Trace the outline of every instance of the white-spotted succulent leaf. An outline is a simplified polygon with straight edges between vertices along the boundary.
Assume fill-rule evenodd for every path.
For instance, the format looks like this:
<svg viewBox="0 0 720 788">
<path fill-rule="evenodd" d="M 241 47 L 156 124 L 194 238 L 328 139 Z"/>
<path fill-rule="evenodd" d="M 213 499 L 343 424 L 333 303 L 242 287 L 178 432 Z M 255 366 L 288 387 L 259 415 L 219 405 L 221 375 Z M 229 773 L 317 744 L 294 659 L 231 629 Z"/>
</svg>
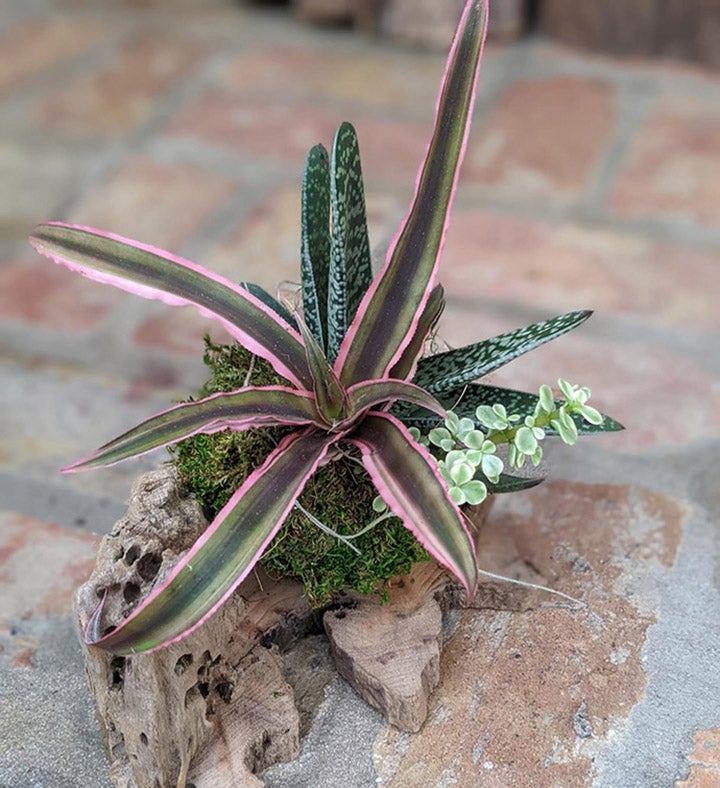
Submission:
<svg viewBox="0 0 720 788">
<path fill-rule="evenodd" d="M 503 334 L 471 345 L 430 356 L 420 360 L 414 382 L 432 392 L 439 393 L 458 388 L 496 370 L 514 359 L 579 326 L 589 318 L 592 312 L 586 310 L 569 313 Z"/>
<path fill-rule="evenodd" d="M 476 421 L 476 408 L 484 406 L 490 408 L 496 404 L 502 405 L 508 413 L 529 414 L 533 413 L 539 401 L 539 395 L 527 392 L 481 384 L 467 384 L 469 385 L 441 393 L 435 393 L 436 398 L 446 409 L 454 411 L 458 416 L 472 419 Z M 417 407 L 398 404 L 391 411 L 407 425 L 417 427 L 422 433 L 426 433 L 438 424 L 438 420 L 435 414 Z M 576 413 L 571 415 L 580 435 L 589 435 L 624 430 L 623 425 L 606 415 L 600 414 L 603 422 L 593 424 L 583 419 L 581 415 Z M 547 434 L 558 434 L 554 428 L 550 427 Z M 563 404 L 563 400 L 553 400 L 558 407 Z"/>
<path fill-rule="evenodd" d="M 354 127 L 345 121 L 340 127 L 335 136 L 330 167 L 331 247 L 328 292 L 327 317 L 327 355 L 331 364 L 335 361 L 342 341 L 364 295 L 373 280 L 372 264 L 367 225 L 364 190 L 358 143 Z"/>
<path fill-rule="evenodd" d="M 319 144 L 312 148 L 307 157 L 303 178 L 301 208 L 301 274 L 303 309 L 305 322 L 322 348 L 326 351 L 328 290 L 331 248 L 330 225 L 330 167 L 328 153 L 323 145 Z"/>
</svg>

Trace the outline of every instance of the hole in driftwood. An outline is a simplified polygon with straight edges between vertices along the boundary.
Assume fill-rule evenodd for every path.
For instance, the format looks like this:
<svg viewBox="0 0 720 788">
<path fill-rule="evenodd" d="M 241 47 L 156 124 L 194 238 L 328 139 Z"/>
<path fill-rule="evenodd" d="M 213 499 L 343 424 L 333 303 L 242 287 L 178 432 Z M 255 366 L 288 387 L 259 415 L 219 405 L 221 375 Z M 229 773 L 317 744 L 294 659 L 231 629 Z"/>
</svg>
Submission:
<svg viewBox="0 0 720 788">
<path fill-rule="evenodd" d="M 126 602 L 129 604 L 136 602 L 140 598 L 141 594 L 141 589 L 137 584 L 132 582 L 128 582 L 125 586 L 123 590 L 123 596 Z"/>
<path fill-rule="evenodd" d="M 147 735 L 143 732 L 141 732 L 139 737 L 140 741 L 144 746 L 148 746 L 148 739 Z"/>
<path fill-rule="evenodd" d="M 186 709 L 190 706 L 195 698 L 199 696 L 199 691 L 197 685 L 195 685 L 186 692 L 185 697 L 184 704 Z"/>
<path fill-rule="evenodd" d="M 234 686 L 228 681 L 219 681 L 214 688 L 214 689 L 218 696 L 227 704 L 231 703 Z"/>
<path fill-rule="evenodd" d="M 129 566 L 133 565 L 138 559 L 141 555 L 141 549 L 139 545 L 132 545 L 127 551 L 124 557 L 125 563 Z"/>
<path fill-rule="evenodd" d="M 122 684 L 124 680 L 125 664 L 125 657 L 118 656 L 112 659 L 110 663 L 112 687 L 119 688 Z"/>
<path fill-rule="evenodd" d="M 193 662 L 193 658 L 192 654 L 188 653 L 181 656 L 177 661 L 174 668 L 175 675 L 181 676 Z"/>
<path fill-rule="evenodd" d="M 162 562 L 161 556 L 156 553 L 151 552 L 142 556 L 137 563 L 137 571 L 139 576 L 145 581 L 150 581 L 154 579 L 160 569 Z"/>
</svg>

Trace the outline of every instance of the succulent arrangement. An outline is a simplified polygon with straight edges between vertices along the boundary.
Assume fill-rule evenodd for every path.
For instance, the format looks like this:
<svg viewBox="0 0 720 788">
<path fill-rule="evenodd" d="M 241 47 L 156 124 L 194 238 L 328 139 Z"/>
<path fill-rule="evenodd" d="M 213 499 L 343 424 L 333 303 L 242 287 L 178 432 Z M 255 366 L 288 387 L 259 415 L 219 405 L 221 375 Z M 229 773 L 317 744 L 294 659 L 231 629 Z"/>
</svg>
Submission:
<svg viewBox="0 0 720 788">
<path fill-rule="evenodd" d="M 622 428 L 587 404 L 589 391 L 561 381 L 562 400 L 544 385 L 537 395 L 483 385 L 475 381 L 520 355 L 582 324 L 590 312 L 574 312 L 465 347 L 424 355 L 444 306 L 438 264 L 468 134 L 487 21 L 486 0 L 467 0 L 440 90 L 434 129 L 409 210 L 377 275 L 373 275 L 357 138 L 350 123 L 340 126 L 330 155 L 320 144 L 309 152 L 302 188 L 301 302 L 280 301 L 256 285 L 238 285 L 163 250 L 93 229 L 57 223 L 38 226 L 30 241 L 41 253 L 92 279 L 172 305 L 190 305 L 219 322 L 248 353 L 276 375 L 269 383 L 254 384 L 249 373 L 238 387 L 177 405 L 145 421 L 66 469 L 73 472 L 102 467 L 202 435 L 276 431 L 267 453 L 230 496 L 204 533 L 164 581 L 115 628 L 103 625 L 103 600 L 89 620 L 85 642 L 121 654 L 151 650 L 181 639 L 208 618 L 233 592 L 269 548 L 312 477 L 339 460 L 359 462 L 377 492 L 377 521 L 392 516 L 431 556 L 458 579 L 471 599 L 478 580 L 479 562 L 461 505 L 479 503 L 489 493 L 519 490 L 538 482 L 506 471 L 496 449 L 507 444 L 507 465 L 514 471 L 542 457 L 541 439 L 554 433 L 570 444 L 580 435 Z"/>
</svg>

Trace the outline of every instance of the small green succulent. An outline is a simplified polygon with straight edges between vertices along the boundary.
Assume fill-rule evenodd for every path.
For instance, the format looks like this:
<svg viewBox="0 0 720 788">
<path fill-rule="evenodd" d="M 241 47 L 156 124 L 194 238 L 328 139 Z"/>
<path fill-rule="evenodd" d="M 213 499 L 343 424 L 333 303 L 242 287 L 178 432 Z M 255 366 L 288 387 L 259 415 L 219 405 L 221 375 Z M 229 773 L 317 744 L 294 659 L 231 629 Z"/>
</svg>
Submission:
<svg viewBox="0 0 720 788">
<path fill-rule="evenodd" d="M 616 423 L 605 425 L 606 417 L 587 403 L 592 392 L 586 387 L 575 386 L 560 378 L 557 384 L 565 400 L 556 400 L 549 385 L 542 384 L 532 414 L 509 413 L 502 403 L 477 406 L 474 418 L 462 417 L 450 409 L 442 425 L 432 428 L 426 436 L 416 427 L 409 428 L 414 437 L 422 444 L 429 447 L 437 461 L 440 472 L 448 485 L 450 496 L 460 505 L 477 505 L 483 502 L 491 489 L 505 491 L 501 481 L 505 465 L 497 453 L 498 446 L 507 445 L 507 461 L 511 468 L 521 470 L 528 460 L 537 467 L 542 460 L 543 452 L 540 443 L 548 434 L 558 435 L 565 444 L 574 445 L 581 430 L 587 426 L 617 428 Z M 538 483 L 538 479 L 527 479 L 528 484 Z M 509 477 L 511 481 L 519 482 L 518 477 Z M 579 430 L 578 419 L 582 419 Z"/>
</svg>

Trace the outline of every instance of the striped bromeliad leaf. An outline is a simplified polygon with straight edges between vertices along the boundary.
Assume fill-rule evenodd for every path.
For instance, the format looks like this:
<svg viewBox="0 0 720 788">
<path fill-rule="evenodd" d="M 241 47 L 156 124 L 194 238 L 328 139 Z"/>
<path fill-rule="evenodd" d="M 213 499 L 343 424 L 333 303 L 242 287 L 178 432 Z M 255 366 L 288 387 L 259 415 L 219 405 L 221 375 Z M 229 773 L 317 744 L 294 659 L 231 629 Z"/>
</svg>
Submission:
<svg viewBox="0 0 720 788">
<path fill-rule="evenodd" d="M 252 473 L 227 503 L 209 527 L 172 571 L 167 580 L 154 590 L 120 625 L 106 633 L 102 625 L 102 602 L 90 618 L 85 633 L 86 642 L 122 654 L 153 650 L 181 639 L 198 627 L 224 602 L 247 575 L 281 526 L 307 481 L 327 453 L 334 440 L 332 436 L 318 432 L 299 432 L 286 438 L 259 469 Z"/>
<path fill-rule="evenodd" d="M 445 410 L 432 395 L 419 387 L 405 381 L 391 379 L 358 383 L 346 390 L 350 412 L 362 413 L 369 409 L 378 407 L 398 401 L 410 403 L 435 413 L 436 417 L 445 415 Z"/>
<path fill-rule="evenodd" d="M 252 352 L 270 362 L 278 373 L 292 382 L 307 387 L 311 382 L 302 339 L 292 327 L 247 290 L 195 264 L 154 247 L 90 228 L 58 223 L 51 223 L 37 227 L 29 241 L 39 252 L 95 281 L 113 285 L 128 292 L 176 306 L 193 305 L 202 315 L 218 320 L 232 336 Z"/>
<path fill-rule="evenodd" d="M 413 382 L 429 391 L 439 393 L 458 388 L 494 371 L 512 360 L 577 327 L 583 323 L 591 316 L 592 311 L 584 310 L 569 313 L 522 328 L 467 346 L 427 357 L 420 360 Z"/>
<path fill-rule="evenodd" d="M 360 448 L 363 463 L 386 505 L 415 535 L 425 549 L 458 577 L 463 579 L 466 588 L 474 588 L 477 581 L 477 566 L 471 538 L 465 525 L 462 513 L 457 505 L 449 496 L 434 461 L 423 447 L 414 441 L 403 424 L 389 414 L 372 413 L 365 418 L 359 428 L 348 438 Z"/>
<path fill-rule="evenodd" d="M 415 335 L 415 328 L 435 284 L 438 265 L 468 134 L 487 21 L 487 3 L 480 0 L 469 0 L 466 4 L 454 39 L 439 96 L 434 129 L 425 159 L 418 177 L 415 194 L 408 214 L 390 248 L 386 263 L 366 293 L 360 308 L 345 336 L 338 355 L 336 367 L 340 378 L 347 385 L 366 379 L 383 378 L 398 360 Z"/>
<path fill-rule="evenodd" d="M 228 429 L 239 431 L 260 427 L 309 425 L 319 420 L 314 398 L 309 394 L 277 386 L 250 387 L 227 393 L 219 393 L 198 401 L 181 404 L 150 418 L 64 469 L 68 472 L 109 466 L 129 458 L 143 455 L 159 447 L 168 446 L 201 433 L 210 434 Z"/>
<path fill-rule="evenodd" d="M 414 376 L 427 339 L 432 333 L 440 318 L 445 306 L 444 291 L 442 285 L 437 285 L 432 291 L 423 311 L 419 318 L 412 338 L 405 348 L 402 354 L 388 374 L 394 378 L 410 379 Z"/>
<path fill-rule="evenodd" d="M 297 321 L 305 343 L 306 354 L 313 381 L 313 386 L 316 403 L 317 411 L 323 421 L 328 425 L 335 425 L 342 419 L 347 410 L 347 403 L 346 394 L 331 365 L 321 348 L 319 344 L 302 318 L 298 314 Z"/>
</svg>

